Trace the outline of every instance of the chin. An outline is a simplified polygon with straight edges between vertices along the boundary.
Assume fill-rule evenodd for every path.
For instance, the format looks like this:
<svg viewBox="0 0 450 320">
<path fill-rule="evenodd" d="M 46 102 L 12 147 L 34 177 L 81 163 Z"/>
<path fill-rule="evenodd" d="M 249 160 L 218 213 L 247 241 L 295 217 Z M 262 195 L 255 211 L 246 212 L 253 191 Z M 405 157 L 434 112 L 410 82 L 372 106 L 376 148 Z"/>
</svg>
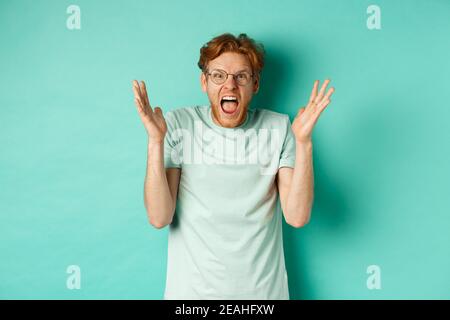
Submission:
<svg viewBox="0 0 450 320">
<path fill-rule="evenodd" d="M 243 108 L 240 104 L 238 106 L 234 112 L 230 114 L 225 111 L 220 104 L 214 106 L 213 111 L 215 118 L 219 120 L 221 125 L 225 127 L 231 127 L 229 128 L 235 127 L 241 124 L 245 120 L 246 116 L 247 108 Z"/>
</svg>

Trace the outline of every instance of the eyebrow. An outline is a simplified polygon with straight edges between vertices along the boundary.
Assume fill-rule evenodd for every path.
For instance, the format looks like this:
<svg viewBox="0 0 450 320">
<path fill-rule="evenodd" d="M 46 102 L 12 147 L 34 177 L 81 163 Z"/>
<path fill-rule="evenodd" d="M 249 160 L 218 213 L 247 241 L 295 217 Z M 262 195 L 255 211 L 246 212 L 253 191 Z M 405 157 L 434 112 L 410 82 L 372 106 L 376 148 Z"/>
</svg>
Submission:
<svg viewBox="0 0 450 320">
<path fill-rule="evenodd" d="M 252 73 L 251 72 L 251 68 L 247 67 L 245 69 L 241 69 L 235 72 L 238 73 L 242 72 L 244 71 Z M 217 69 L 222 70 L 226 72 L 227 71 L 219 67 L 214 67 L 209 70 L 212 70 Z"/>
</svg>

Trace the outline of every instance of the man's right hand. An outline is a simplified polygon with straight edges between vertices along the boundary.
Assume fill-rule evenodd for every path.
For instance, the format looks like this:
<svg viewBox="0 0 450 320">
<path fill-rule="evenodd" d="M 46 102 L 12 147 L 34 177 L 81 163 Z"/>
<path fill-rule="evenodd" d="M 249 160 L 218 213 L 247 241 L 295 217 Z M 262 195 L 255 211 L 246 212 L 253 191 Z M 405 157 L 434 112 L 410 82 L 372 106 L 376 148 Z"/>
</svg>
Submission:
<svg viewBox="0 0 450 320">
<path fill-rule="evenodd" d="M 152 111 L 149 101 L 145 84 L 142 80 L 139 85 L 137 80 L 133 80 L 133 89 L 135 97 L 135 102 L 138 112 L 148 134 L 149 138 L 149 142 L 154 143 L 163 143 L 165 135 L 167 131 L 167 125 L 162 112 L 161 108 L 156 107 Z"/>
</svg>

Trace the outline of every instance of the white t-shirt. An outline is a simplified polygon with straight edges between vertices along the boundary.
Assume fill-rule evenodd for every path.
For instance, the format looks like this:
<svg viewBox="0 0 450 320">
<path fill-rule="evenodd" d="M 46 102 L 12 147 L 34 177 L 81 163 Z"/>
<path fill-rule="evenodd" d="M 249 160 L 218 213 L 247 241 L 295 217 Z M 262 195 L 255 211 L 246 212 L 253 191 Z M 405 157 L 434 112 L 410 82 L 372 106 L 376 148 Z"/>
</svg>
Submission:
<svg viewBox="0 0 450 320">
<path fill-rule="evenodd" d="M 288 115 L 264 109 L 249 109 L 244 123 L 234 128 L 221 127 L 212 120 L 211 108 L 207 106 L 195 106 L 168 111 L 165 116 L 168 127 L 164 145 L 164 160 L 166 168 L 174 167 L 181 168 L 181 173 L 175 214 L 169 230 L 167 273 L 164 299 L 289 299 L 288 284 L 284 257 L 282 233 L 282 215 L 276 183 L 276 175 L 279 167 L 295 167 L 295 142 Z"/>
</svg>

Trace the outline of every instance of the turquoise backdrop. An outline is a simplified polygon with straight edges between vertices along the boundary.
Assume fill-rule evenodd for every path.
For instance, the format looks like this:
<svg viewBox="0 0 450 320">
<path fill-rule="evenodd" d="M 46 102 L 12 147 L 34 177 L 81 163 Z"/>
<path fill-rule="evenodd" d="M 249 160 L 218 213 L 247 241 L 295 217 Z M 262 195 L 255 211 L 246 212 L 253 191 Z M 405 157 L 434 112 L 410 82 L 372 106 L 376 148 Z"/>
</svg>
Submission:
<svg viewBox="0 0 450 320">
<path fill-rule="evenodd" d="M 153 106 L 161 106 L 164 111 L 209 102 L 199 86 L 198 50 L 206 41 L 223 32 L 245 33 L 266 45 L 267 58 L 260 92 L 252 105 L 290 114 L 292 120 L 299 108 L 306 103 L 314 80 L 329 77 L 336 90 L 331 103 L 321 116 L 314 130 L 315 200 L 311 222 L 301 230 L 283 225 L 287 267 L 291 299 L 450 299 L 450 199 L 449 195 L 450 43 L 450 1 L 325 0 L 257 1 L 138 1 L 122 0 L 24 1 L 2 0 L 0 8 L 0 299 L 162 299 L 165 282 L 168 228 L 157 230 L 148 224 L 143 203 L 143 182 L 146 165 L 146 134 L 133 103 L 132 79 L 145 79 Z M 369 5 L 377 5 L 381 10 L 381 29 L 370 30 L 367 25 Z M 377 265 L 381 273 L 381 289 L 368 289 L 368 266 Z M 67 8 L 73 4 L 80 8 L 81 29 L 69 29 Z M 68 266 L 76 265 L 81 269 L 80 289 L 68 289 Z"/>
</svg>

